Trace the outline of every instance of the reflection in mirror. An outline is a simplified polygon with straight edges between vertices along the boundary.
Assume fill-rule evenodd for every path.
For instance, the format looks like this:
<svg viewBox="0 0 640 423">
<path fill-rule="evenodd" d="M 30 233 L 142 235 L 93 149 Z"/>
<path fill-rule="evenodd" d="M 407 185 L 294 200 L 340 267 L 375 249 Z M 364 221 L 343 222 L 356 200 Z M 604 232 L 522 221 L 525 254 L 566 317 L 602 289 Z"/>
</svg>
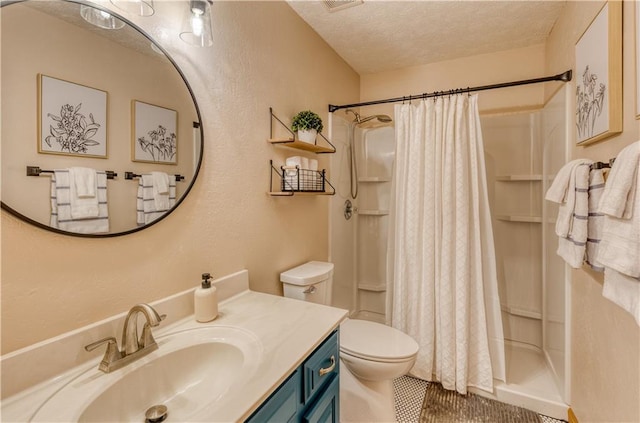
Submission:
<svg viewBox="0 0 640 423">
<path fill-rule="evenodd" d="M 144 34 L 124 17 L 108 12 L 126 25 L 120 29 L 106 30 L 90 24 L 81 17 L 80 9 L 89 4 L 64 0 L 29 1 L 3 4 L 1 16 L 1 74 L 2 208 L 32 223 L 59 232 L 82 236 L 113 236 L 133 232 L 157 222 L 177 207 L 191 187 L 197 175 L 202 158 L 202 136 L 199 111 L 186 80 L 173 61 Z M 35 176 L 27 176 L 27 166 L 40 168 Z M 103 172 L 109 170 L 118 175 L 108 180 Z M 128 171 L 131 179 L 124 178 Z"/>
</svg>

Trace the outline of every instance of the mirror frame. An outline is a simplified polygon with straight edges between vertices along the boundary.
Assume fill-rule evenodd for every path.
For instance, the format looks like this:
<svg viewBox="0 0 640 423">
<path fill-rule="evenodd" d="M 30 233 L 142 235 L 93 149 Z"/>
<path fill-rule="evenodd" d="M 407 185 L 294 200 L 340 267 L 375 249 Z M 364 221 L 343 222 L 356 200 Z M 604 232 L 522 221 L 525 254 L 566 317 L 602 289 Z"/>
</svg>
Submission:
<svg viewBox="0 0 640 423">
<path fill-rule="evenodd" d="M 89 1 L 81 0 L 56 0 L 82 5 L 86 5 L 106 12 L 116 17 L 134 29 L 160 50 L 174 67 L 180 76 L 186 87 L 192 100 L 197 116 L 198 121 L 193 123 L 194 129 L 199 129 L 200 139 L 200 152 L 194 172 L 190 183 L 173 207 L 160 217 L 150 223 L 131 229 L 119 232 L 95 234 L 87 234 L 71 232 L 58 229 L 34 220 L 26 216 L 12 208 L 3 201 L 0 201 L 0 205 L 1 209 L 18 218 L 39 228 L 52 232 L 63 235 L 85 238 L 108 238 L 126 235 L 141 231 L 150 227 L 158 223 L 174 212 L 187 196 L 190 192 L 199 174 L 204 155 L 204 134 L 202 126 L 202 118 L 200 110 L 193 91 L 184 74 L 175 61 L 164 48 L 160 45 L 147 33 L 135 24 L 115 11 L 106 8 L 98 4 Z M 0 0 L 0 9 L 4 7 L 33 0 Z"/>
</svg>

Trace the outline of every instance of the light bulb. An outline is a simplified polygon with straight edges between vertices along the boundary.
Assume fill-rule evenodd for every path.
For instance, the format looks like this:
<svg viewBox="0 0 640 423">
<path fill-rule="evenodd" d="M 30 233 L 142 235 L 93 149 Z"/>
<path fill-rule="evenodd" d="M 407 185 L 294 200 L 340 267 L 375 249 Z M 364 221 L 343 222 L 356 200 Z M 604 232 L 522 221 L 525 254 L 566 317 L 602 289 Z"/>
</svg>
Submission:
<svg viewBox="0 0 640 423">
<path fill-rule="evenodd" d="M 204 25 L 201 14 L 194 14 L 192 17 L 191 21 L 192 31 L 195 36 L 200 37 L 202 34 Z"/>
</svg>

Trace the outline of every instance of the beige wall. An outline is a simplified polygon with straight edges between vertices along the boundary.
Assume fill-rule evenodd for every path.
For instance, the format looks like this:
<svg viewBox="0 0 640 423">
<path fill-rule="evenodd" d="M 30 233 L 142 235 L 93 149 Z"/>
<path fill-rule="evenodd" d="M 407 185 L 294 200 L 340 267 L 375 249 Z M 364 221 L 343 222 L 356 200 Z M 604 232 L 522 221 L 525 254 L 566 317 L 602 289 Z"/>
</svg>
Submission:
<svg viewBox="0 0 640 423">
<path fill-rule="evenodd" d="M 478 86 L 539 77 L 544 74 L 544 44 L 531 47 L 469 57 L 402 69 L 361 76 L 361 101 L 367 101 L 420 94 L 426 92 L 440 91 L 473 86 Z M 544 90 L 539 84 L 480 92 L 479 105 L 481 113 L 496 112 L 505 109 L 512 111 L 519 109 L 540 108 L 544 102 Z M 367 107 L 366 114 L 385 113 L 393 116 L 393 104 L 384 104 Z M 551 83 L 557 88 L 560 83 Z"/>
<path fill-rule="evenodd" d="M 145 30 L 157 37 L 182 68 L 194 91 L 203 116 L 205 144 L 203 169 L 191 193 L 177 211 L 159 224 L 138 233 L 112 239 L 82 239 L 45 232 L 2 212 L 2 352 L 6 353 L 126 310 L 136 303 L 156 300 L 198 285 L 201 272 L 210 272 L 216 277 L 242 269 L 249 269 L 252 289 L 272 293 L 282 293 L 278 274 L 289 267 L 311 259 L 327 260 L 328 196 L 277 198 L 267 196 L 269 159 L 280 161 L 299 152 L 269 145 L 269 106 L 285 121 L 302 109 L 314 109 L 327 121 L 327 103 L 343 103 L 357 101 L 359 97 L 359 77 L 283 2 L 214 2 L 212 10 L 214 46 L 204 49 L 187 46 L 177 38 L 186 2 L 156 2 L 157 13 L 151 18 L 131 18 Z M 318 155 L 321 167 L 328 167 L 328 157 Z"/>
<path fill-rule="evenodd" d="M 640 396 L 640 330 L 631 315 L 601 296 L 603 279 L 602 275 L 591 272 L 584 267 L 572 272 L 572 326 L 572 355 L 571 406 L 580 422 L 640 422 L 640 407 L 638 403 Z M 572 158 L 587 158 L 604 161 L 616 156 L 619 151 L 639 138 L 639 121 L 635 119 L 635 102 L 634 1 L 625 1 L 623 7 L 623 133 L 586 147 L 573 147 L 571 154 Z M 575 67 L 574 47 L 577 41 L 605 2 L 568 2 L 564 12 L 548 38 L 546 52 L 548 73 Z"/>
</svg>

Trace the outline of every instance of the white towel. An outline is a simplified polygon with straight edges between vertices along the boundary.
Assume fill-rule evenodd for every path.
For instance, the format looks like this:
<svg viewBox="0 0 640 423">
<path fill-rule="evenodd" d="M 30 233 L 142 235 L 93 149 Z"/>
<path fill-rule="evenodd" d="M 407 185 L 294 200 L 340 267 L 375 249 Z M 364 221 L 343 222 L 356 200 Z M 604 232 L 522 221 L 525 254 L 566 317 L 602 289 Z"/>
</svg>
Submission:
<svg viewBox="0 0 640 423">
<path fill-rule="evenodd" d="M 72 167 L 68 169 L 69 197 L 71 217 L 74 219 L 94 218 L 99 216 L 98 198 L 96 194 L 97 190 L 97 179 L 95 170 L 88 168 Z"/>
<path fill-rule="evenodd" d="M 601 240 L 604 221 L 604 214 L 599 212 L 599 204 L 605 185 L 602 169 L 591 169 L 589 176 L 588 209 L 588 234 L 586 248 L 586 262 L 590 265 L 593 270 L 601 272 L 605 270 L 598 261 L 598 251 Z"/>
<path fill-rule="evenodd" d="M 640 327 L 640 279 L 630 277 L 620 273 L 610 268 L 605 268 L 604 275 L 603 296 L 622 308 L 632 314 L 637 323 Z"/>
<path fill-rule="evenodd" d="M 555 233 L 560 237 L 565 237 L 569 235 L 575 207 L 575 174 L 577 166 L 592 163 L 589 159 L 576 159 L 564 165 L 557 174 L 552 184 L 546 194 L 545 199 L 560 204 L 556 224 Z M 587 184 L 589 180 L 584 180 Z"/>
<path fill-rule="evenodd" d="M 616 177 L 608 179 L 600 202 L 600 211 L 605 214 L 602 235 L 598 253 L 598 260 L 604 267 L 609 268 L 633 278 L 640 278 L 640 192 L 640 174 L 637 170 L 640 165 L 640 155 L 635 153 L 638 142 L 620 151 L 610 173 Z M 619 183 L 627 192 L 620 188 L 611 186 Z M 635 172 L 628 171 L 633 167 L 637 168 Z M 635 181 L 627 181 L 630 176 Z M 633 198 L 633 203 L 629 203 L 629 198 Z M 626 214 L 630 218 L 624 218 Z M 627 162 L 631 160 L 631 165 Z"/>
<path fill-rule="evenodd" d="M 175 205 L 176 195 L 176 180 L 175 175 L 168 175 L 169 185 L 168 195 L 164 195 L 168 200 L 162 205 L 167 207 L 156 207 L 156 200 L 154 190 L 154 180 L 152 174 L 143 174 L 139 179 L 137 198 L 137 224 L 140 226 L 150 223 L 162 216 Z"/>
<path fill-rule="evenodd" d="M 586 244 L 587 243 L 589 206 L 588 199 L 590 160 L 578 159 L 566 164 L 557 175 L 545 198 L 548 200 L 560 203 L 556 224 L 556 234 L 559 238 L 557 254 L 561 257 L 573 268 L 580 268 L 585 258 Z"/>
<path fill-rule="evenodd" d="M 156 210 L 167 210 L 171 207 L 169 199 L 169 175 L 163 172 L 151 172 L 151 178 L 153 190 L 153 196 Z"/>
<path fill-rule="evenodd" d="M 150 172 L 153 178 L 154 192 L 154 196 L 157 194 L 169 194 L 169 175 L 164 172 Z"/>
<path fill-rule="evenodd" d="M 607 182 L 600 207 L 601 212 L 614 217 L 628 219 L 632 217 L 634 204 L 637 188 L 637 176 L 640 160 L 640 141 L 637 141 L 620 151 L 609 174 Z"/>
<path fill-rule="evenodd" d="M 75 185 L 76 195 L 80 198 L 91 198 L 96 197 L 97 185 L 96 169 L 80 167 L 71 167 L 69 170 L 71 180 Z"/>
<path fill-rule="evenodd" d="M 109 226 L 107 196 L 107 180 L 105 172 L 97 172 L 96 178 L 97 182 L 97 196 L 99 213 L 97 217 L 93 217 L 78 219 L 72 217 L 70 195 L 71 190 L 69 169 L 61 169 L 55 170 L 51 178 L 51 214 L 50 225 L 55 228 L 71 232 L 90 234 L 109 232 Z"/>
</svg>

